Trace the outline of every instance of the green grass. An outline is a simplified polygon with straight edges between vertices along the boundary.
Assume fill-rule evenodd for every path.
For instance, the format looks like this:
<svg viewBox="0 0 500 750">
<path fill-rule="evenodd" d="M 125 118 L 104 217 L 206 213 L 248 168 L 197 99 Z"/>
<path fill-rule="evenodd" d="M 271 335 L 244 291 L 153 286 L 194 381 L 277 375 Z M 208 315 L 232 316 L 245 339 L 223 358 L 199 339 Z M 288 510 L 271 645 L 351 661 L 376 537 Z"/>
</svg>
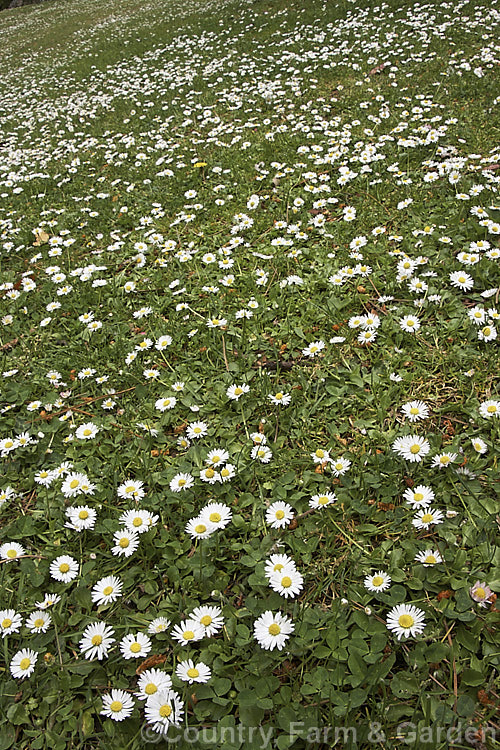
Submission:
<svg viewBox="0 0 500 750">
<path fill-rule="evenodd" d="M 408 5 L 341 2 L 138 2 L 54 1 L 0 14 L 3 71 L 0 80 L 0 284 L 2 308 L 0 339 L 1 543 L 23 545 L 19 561 L 0 560 L 2 646 L 0 701 L 0 748 L 137 750 L 174 740 L 179 748 L 436 748 L 499 747 L 497 596 L 500 587 L 497 509 L 499 419 L 482 415 L 481 403 L 498 400 L 498 346 L 494 334 L 499 314 L 498 227 L 498 79 L 493 47 L 498 19 L 497 3 Z M 160 615 L 176 626 L 202 604 L 220 607 L 224 625 L 216 634 L 182 647 L 168 631 L 151 636 L 147 658 L 171 678 L 185 712 L 164 740 L 145 719 L 144 702 L 134 698 L 144 657 L 124 659 L 118 644 L 128 634 L 143 632 Z M 112 553 L 121 514 L 138 506 L 158 517 L 129 558 Z M 265 563 L 276 552 L 290 556 L 304 580 L 298 595 L 287 598 L 269 587 Z M 266 610 L 288 616 L 295 627 L 282 650 L 264 650 L 254 637 L 254 623 Z M 431 487 L 442 522 L 418 529 L 404 493 L 419 484 Z M 386 625 L 389 611 L 404 602 L 424 612 L 424 631 L 399 641 Z M 197 540 L 185 528 L 209 502 L 224 503 L 233 515 L 228 525 Z M 103 660 L 88 660 L 79 645 L 86 627 L 98 621 L 113 628 L 115 641 Z M 209 451 L 228 452 L 235 477 L 213 485 L 202 479 Z M 119 688 L 135 700 L 132 715 L 119 723 L 100 713 L 111 691 Z M 407 434 L 427 439 L 430 451 L 423 461 L 412 462 L 395 453 L 393 443 Z M 60 595 L 46 632 L 33 633 L 26 621 L 47 593 Z M 178 664 L 189 658 L 210 666 L 208 683 L 188 685 L 175 674 Z M 90 597 L 95 584 L 113 574 L 124 585 L 117 601 L 100 605 Z M 76 559 L 78 574 L 67 584 L 53 579 L 49 565 L 61 554 Z M 12 673 L 12 659 L 25 647 L 38 653 L 34 673 L 22 680 Z M 76 505 L 97 513 L 94 527 L 79 532 L 64 525 Z M 279 500 L 291 506 L 292 522 L 275 530 L 266 519 L 266 509 Z M 84 473 L 95 489 L 70 497 L 62 483 L 68 471 Z M 375 339 L 360 344 L 356 316 L 378 316 Z M 413 399 L 425 402 L 429 416 L 412 424 L 401 408 Z M 273 456 L 267 464 L 254 457 L 252 434 L 262 433 Z M 392 577 L 389 589 L 371 593 L 363 582 L 380 571 Z M 137 502 L 117 490 L 131 481 L 142 482 L 145 495 Z M 180 444 L 196 419 L 207 424 L 206 436 Z M 170 482 L 181 473 L 193 475 L 193 488 L 175 493 Z M 414 559 L 423 550 L 438 552 L 443 561 L 427 567 Z M 487 242 L 472 265 L 458 255 L 477 242 Z M 458 270 L 473 277 L 471 289 L 458 288 L 449 276 Z M 403 330 L 399 321 L 411 313 L 422 325 L 415 334 Z M 23 617 L 23 626 L 5 635 L 9 609 Z M 336 502 L 313 510 L 311 497 L 334 492 Z M 470 594 L 476 581 L 488 586 L 484 608 Z M 38 472 L 52 470 L 71 463 L 45 487 Z M 233 402 L 226 389 L 243 383 L 251 390 Z M 9 442 L 25 432 L 33 442 L 10 451 Z M 268 396 L 290 393 L 291 404 L 276 407 Z M 315 464 L 312 453 L 328 450 L 333 463 Z M 94 438 L 78 437 L 87 422 L 99 428 Z M 162 413 L 154 404 L 167 396 L 178 401 Z M 477 326 L 467 313 L 483 307 L 485 320 Z M 450 453 L 450 466 L 433 466 L 433 457 Z M 103 325 L 92 331 L 82 317 L 88 312 Z M 351 465 L 337 477 L 334 464 L 342 457 Z M 325 345 L 313 357 L 303 351 L 316 341 Z M 485 225 L 472 207 L 484 209 L 492 223 Z M 401 276 L 399 262 L 411 260 L 408 278 Z M 164 350 L 154 347 L 161 335 L 172 338 Z M 345 221 L 346 207 L 356 208 L 356 220 Z M 220 328 L 206 325 L 213 317 L 227 320 Z M 357 174 L 344 182 L 342 166 Z M 364 236 L 356 258 L 352 242 Z"/>
</svg>

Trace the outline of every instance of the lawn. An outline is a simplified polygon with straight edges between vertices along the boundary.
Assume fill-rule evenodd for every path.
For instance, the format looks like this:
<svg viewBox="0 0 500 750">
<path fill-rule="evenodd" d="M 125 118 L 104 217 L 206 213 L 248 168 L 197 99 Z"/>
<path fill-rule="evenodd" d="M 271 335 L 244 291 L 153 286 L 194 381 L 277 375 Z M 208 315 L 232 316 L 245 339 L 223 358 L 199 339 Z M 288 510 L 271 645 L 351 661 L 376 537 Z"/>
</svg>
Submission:
<svg viewBox="0 0 500 750">
<path fill-rule="evenodd" d="M 337 0 L 52 1 L 0 13 L 0 413 L 0 655 L 0 750 L 136 750 L 155 746 L 230 750 L 342 748 L 499 749 L 498 595 L 500 591 L 499 490 L 500 151 L 497 2 L 408 3 Z"/>
</svg>

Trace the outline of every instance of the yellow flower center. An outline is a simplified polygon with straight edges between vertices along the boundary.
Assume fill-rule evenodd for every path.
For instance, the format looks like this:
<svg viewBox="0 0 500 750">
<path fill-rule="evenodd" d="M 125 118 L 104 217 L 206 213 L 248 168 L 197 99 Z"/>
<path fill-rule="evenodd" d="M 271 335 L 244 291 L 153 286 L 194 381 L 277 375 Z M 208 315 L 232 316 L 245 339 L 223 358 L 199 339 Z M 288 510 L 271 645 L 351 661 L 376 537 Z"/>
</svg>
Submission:
<svg viewBox="0 0 500 750">
<path fill-rule="evenodd" d="M 198 669 L 194 668 L 189 668 L 187 671 L 187 676 L 191 678 L 196 678 L 199 676 L 199 672 Z"/>
<path fill-rule="evenodd" d="M 281 400 L 283 398 L 283 394 L 281 392 L 277 392 L 279 393 L 276 393 L 275 397 L 277 400 Z"/>
<path fill-rule="evenodd" d="M 259 449 L 257 452 L 258 457 L 261 458 L 265 456 L 266 455 L 266 451 L 263 449 Z"/>
<path fill-rule="evenodd" d="M 189 630 L 188 630 L 183 633 L 183 635 L 184 639 L 190 641 L 188 640 L 193 640 L 195 636 L 193 631 Z"/>
<path fill-rule="evenodd" d="M 408 320 L 407 322 L 407 326 L 409 327 L 413 327 L 414 325 L 414 321 L 412 320 Z"/>
<path fill-rule="evenodd" d="M 7 558 L 12 559 L 13 559 L 17 557 L 17 553 L 15 549 L 9 549 L 7 552 Z"/>
<path fill-rule="evenodd" d="M 21 660 L 19 665 L 22 670 L 26 670 L 31 666 L 31 662 L 29 658 L 26 657 Z"/>
<path fill-rule="evenodd" d="M 48 472 L 43 470 L 43 471 L 40 472 L 40 478 L 46 478 L 48 476 Z"/>
<path fill-rule="evenodd" d="M 413 444 L 410 448 L 410 452 L 415 455 L 419 453 L 421 448 L 419 444 Z"/>
<path fill-rule="evenodd" d="M 133 642 L 130 646 L 130 650 L 132 653 L 136 653 L 140 652 L 141 648 L 141 647 L 140 643 L 137 642 Z"/>
<path fill-rule="evenodd" d="M 134 493 L 136 488 L 132 485 L 130 485 L 125 488 L 125 493 L 128 494 Z"/>
<path fill-rule="evenodd" d="M 319 458 L 323 458 L 324 456 L 324 451 L 320 449 L 319 449 L 315 451 L 315 456 Z"/>
<path fill-rule="evenodd" d="M 212 622 L 212 617 L 208 615 L 204 615 L 200 620 L 200 622 L 203 626 L 208 627 Z"/>
<path fill-rule="evenodd" d="M 45 621 L 43 618 L 37 618 L 34 622 L 34 627 L 36 628 L 40 628 L 44 625 Z"/>
<path fill-rule="evenodd" d="M 342 470 L 343 466 L 344 465 L 340 462 L 337 462 L 335 465 L 335 469 L 338 471 Z"/>
<path fill-rule="evenodd" d="M 173 709 L 167 704 L 165 704 L 160 707 L 159 711 L 159 715 L 163 718 L 169 717 Z"/>
<path fill-rule="evenodd" d="M 398 623 L 402 629 L 407 629 L 412 627 L 414 623 L 414 619 L 411 615 L 407 614 L 402 614 L 398 619 Z"/>
<path fill-rule="evenodd" d="M 83 520 L 87 519 L 89 515 L 88 511 L 84 510 L 81 510 L 79 513 L 79 519 Z"/>
<path fill-rule="evenodd" d="M 479 587 L 475 590 L 475 594 L 478 598 L 483 599 L 486 597 L 486 593 L 484 588 L 480 587 Z"/>
<path fill-rule="evenodd" d="M 210 468 L 205 471 L 205 476 L 210 479 L 214 477 L 215 473 L 213 469 Z"/>
<path fill-rule="evenodd" d="M 194 433 L 199 434 L 201 432 L 201 428 L 199 427 L 195 427 L 193 431 Z M 185 480 L 180 480 L 183 481 Z"/>
<path fill-rule="evenodd" d="M 427 514 L 423 514 L 422 519 L 421 519 L 423 523 L 427 523 L 425 524 L 432 522 L 433 518 L 433 515 L 430 513 L 425 513 Z"/>
<path fill-rule="evenodd" d="M 88 436 L 92 434 L 92 430 L 88 428 L 87 428 L 83 431 L 83 435 L 86 436 Z"/>
<path fill-rule="evenodd" d="M 430 554 L 425 557 L 425 562 L 431 564 L 432 564 L 436 563 L 436 559 L 434 555 Z"/>
<path fill-rule="evenodd" d="M 123 706 L 122 702 L 115 700 L 110 705 L 110 710 L 113 712 L 119 712 L 122 710 Z"/>
<path fill-rule="evenodd" d="M 12 440 L 7 440 L 5 443 L 5 448 L 10 448 L 14 444 Z"/>
<path fill-rule="evenodd" d="M 181 487 L 185 485 L 186 484 L 186 480 L 182 479 L 181 478 L 178 482 L 178 486 Z"/>
<path fill-rule="evenodd" d="M 126 537 L 122 537 L 119 542 L 119 546 L 124 549 L 128 547 L 130 543 L 130 540 Z"/>
<path fill-rule="evenodd" d="M 106 596 L 108 596 L 113 593 L 113 587 L 111 586 L 106 586 L 103 590 L 103 594 Z"/>
<path fill-rule="evenodd" d="M 154 683 L 148 683 L 145 687 L 145 692 L 147 695 L 151 695 L 157 692 L 158 688 L 157 687 Z"/>
<path fill-rule="evenodd" d="M 221 477 L 225 477 L 229 476 L 230 473 L 228 469 L 226 468 L 225 468 L 221 470 Z"/>
<path fill-rule="evenodd" d="M 490 413 L 494 413 L 498 410 L 497 409 L 496 405 L 492 404 L 487 407 L 487 412 Z"/>
<path fill-rule="evenodd" d="M 451 459 L 450 458 L 449 456 L 441 456 L 439 460 L 441 464 L 445 464 L 449 463 Z"/>
<path fill-rule="evenodd" d="M 276 623 L 274 623 L 269 626 L 268 630 L 269 634 L 274 636 L 278 635 L 281 631 L 281 630 L 280 626 Z"/>
<path fill-rule="evenodd" d="M 280 520 L 284 518 L 285 514 L 283 510 L 278 510 L 277 512 L 276 510 L 275 516 L 277 520 Z"/>
<path fill-rule="evenodd" d="M 9 628 L 12 624 L 12 619 L 8 618 L 5 618 L 2 622 L 2 628 Z"/>
<path fill-rule="evenodd" d="M 221 460 L 220 457 L 221 456 L 216 455 L 212 457 L 212 463 L 216 464 L 217 463 Z"/>
<path fill-rule="evenodd" d="M 318 504 L 321 505 L 327 504 L 328 502 L 328 497 L 324 495 L 318 497 Z"/>
<path fill-rule="evenodd" d="M 243 389 L 239 387 L 237 387 L 236 389 L 235 387 L 234 394 L 237 395 L 241 395 L 243 393 Z"/>
<path fill-rule="evenodd" d="M 487 326 L 483 328 L 483 333 L 485 336 L 489 336 L 491 332 L 491 328 Z"/>
<path fill-rule="evenodd" d="M 59 567 L 59 571 L 62 573 L 66 573 L 69 571 L 70 567 L 68 563 L 61 563 Z"/>
<path fill-rule="evenodd" d="M 71 489 L 75 489 L 79 485 L 79 481 L 77 479 L 73 479 L 70 483 L 70 487 Z"/>
<path fill-rule="evenodd" d="M 415 492 L 414 495 L 414 501 L 419 502 L 421 502 L 424 498 L 424 494 L 420 492 Z"/>
<path fill-rule="evenodd" d="M 135 517 L 132 522 L 132 524 L 134 527 L 138 527 L 142 525 L 143 521 L 141 517 Z"/>
<path fill-rule="evenodd" d="M 198 524 L 195 528 L 195 533 L 200 534 L 204 534 L 202 533 L 206 532 L 206 526 L 203 524 Z"/>
<path fill-rule="evenodd" d="M 383 576 L 375 576 L 372 580 L 372 585 L 377 587 L 383 584 L 384 580 L 382 577 Z"/>
<path fill-rule="evenodd" d="M 284 576 L 281 581 L 281 585 L 285 588 L 287 588 L 291 586 L 292 582 L 291 578 L 288 576 Z"/>
<path fill-rule="evenodd" d="M 310 349 L 311 353 L 315 353 L 318 349 L 318 347 L 314 346 L 313 345 Z"/>
<path fill-rule="evenodd" d="M 101 635 L 97 634 L 92 637 L 91 642 L 93 646 L 98 646 L 102 644 L 103 638 Z"/>
<path fill-rule="evenodd" d="M 410 414 L 415 415 L 419 414 L 419 409 L 416 407 L 411 407 L 410 412 Z"/>
<path fill-rule="evenodd" d="M 215 523 L 217 523 L 221 521 L 221 516 L 218 512 L 214 512 L 210 514 L 209 518 L 210 522 Z"/>
</svg>

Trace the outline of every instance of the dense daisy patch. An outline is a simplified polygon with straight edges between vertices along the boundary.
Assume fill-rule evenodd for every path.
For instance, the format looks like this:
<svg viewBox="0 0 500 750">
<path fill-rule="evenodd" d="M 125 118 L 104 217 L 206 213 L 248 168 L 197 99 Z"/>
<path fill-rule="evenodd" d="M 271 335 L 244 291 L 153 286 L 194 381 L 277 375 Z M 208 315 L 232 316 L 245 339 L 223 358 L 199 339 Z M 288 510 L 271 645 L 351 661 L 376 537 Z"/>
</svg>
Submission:
<svg viewBox="0 0 500 750">
<path fill-rule="evenodd" d="M 99 2 L 83 0 L 77 4 L 53 3 L 2 13 L 0 212 L 0 412 L 0 545 L 2 669 L 0 748 L 138 748 L 162 742 L 209 747 L 256 747 L 248 728 L 269 729 L 268 748 L 308 748 L 333 727 L 350 728 L 344 748 L 376 742 L 435 742 L 435 728 L 462 732 L 456 746 L 496 747 L 498 686 L 497 593 L 500 589 L 498 502 L 500 255 L 499 149 L 492 124 L 498 109 L 497 4 L 433 3 L 275 2 Z"/>
</svg>

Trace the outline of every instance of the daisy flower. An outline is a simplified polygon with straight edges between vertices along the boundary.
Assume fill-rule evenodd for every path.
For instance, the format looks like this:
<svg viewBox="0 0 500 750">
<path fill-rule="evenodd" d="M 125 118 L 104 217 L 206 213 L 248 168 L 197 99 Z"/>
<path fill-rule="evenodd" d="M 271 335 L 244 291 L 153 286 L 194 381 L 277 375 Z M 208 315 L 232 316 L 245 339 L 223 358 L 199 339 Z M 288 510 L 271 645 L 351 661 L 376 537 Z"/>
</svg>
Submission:
<svg viewBox="0 0 500 750">
<path fill-rule="evenodd" d="M 99 605 L 105 605 L 113 602 L 122 595 L 122 590 L 123 584 L 119 578 L 111 575 L 101 579 L 93 586 L 91 596 L 93 602 Z"/>
<path fill-rule="evenodd" d="M 254 623 L 254 637 L 262 648 L 269 650 L 276 648 L 281 651 L 294 629 L 293 623 L 290 619 L 279 612 L 275 614 L 268 610 L 261 615 Z"/>
<path fill-rule="evenodd" d="M 425 507 L 431 504 L 432 501 L 435 497 L 433 490 L 429 487 L 425 485 L 418 485 L 414 488 L 409 488 L 405 491 L 403 496 L 407 503 L 414 509 Z"/>
<path fill-rule="evenodd" d="M 194 479 L 192 475 L 188 473 L 179 473 L 174 476 L 169 485 L 171 492 L 178 492 L 186 490 L 190 488 L 194 485 Z"/>
<path fill-rule="evenodd" d="M 400 604 L 390 610 L 387 617 L 387 628 L 395 634 L 400 641 L 403 638 L 413 637 L 424 631 L 425 626 L 424 617 L 424 612 L 412 605 Z"/>
<path fill-rule="evenodd" d="M 78 427 L 75 433 L 76 437 L 84 440 L 91 439 L 95 437 L 99 431 L 99 427 L 93 423 L 89 422 L 82 425 Z"/>
<path fill-rule="evenodd" d="M 97 516 L 97 514 L 95 510 L 87 506 L 76 506 L 78 507 L 67 508 L 65 513 L 69 520 L 65 523 L 65 527 L 69 528 L 78 532 L 80 532 L 86 529 L 93 529 Z"/>
<path fill-rule="evenodd" d="M 289 524 L 294 517 L 294 512 L 292 506 L 282 501 L 276 501 L 270 505 L 266 511 L 265 519 L 267 524 L 271 526 L 271 528 L 283 528 Z"/>
<path fill-rule="evenodd" d="M 493 591 L 487 586 L 485 582 L 480 582 L 479 580 L 470 588 L 469 592 L 472 599 L 476 602 L 478 602 L 481 607 L 485 608 L 491 603 L 491 599 L 493 595 Z"/>
<path fill-rule="evenodd" d="M 312 496 L 309 502 L 309 506 L 312 508 L 321 508 L 326 506 L 335 502 L 337 498 L 334 492 L 326 492 Z"/>
<path fill-rule="evenodd" d="M 473 438 L 472 440 L 471 438 L 471 443 L 475 451 L 480 454 L 483 454 L 487 452 L 487 445 L 483 439 L 479 438 Z"/>
<path fill-rule="evenodd" d="M 303 577 L 295 568 L 285 567 L 282 570 L 273 572 L 269 579 L 269 586 L 275 591 L 286 598 L 290 597 L 295 598 L 303 588 Z"/>
<path fill-rule="evenodd" d="M 206 423 L 199 421 L 192 423 L 188 425 L 186 432 L 188 439 L 193 439 L 200 438 L 206 435 L 208 431 L 208 426 Z"/>
<path fill-rule="evenodd" d="M 390 586 L 391 582 L 391 578 L 386 572 L 380 571 L 374 574 L 366 576 L 364 580 L 364 585 L 367 590 L 373 592 L 377 592 L 387 590 Z"/>
<path fill-rule="evenodd" d="M 185 531 L 194 539 L 205 539 L 212 535 L 216 530 L 217 527 L 199 516 L 189 520 L 185 527 Z"/>
<path fill-rule="evenodd" d="M 141 534 L 146 532 L 158 523 L 159 516 L 153 514 L 149 511 L 140 509 L 123 512 L 119 518 L 119 522 L 125 526 L 128 530 L 130 532 Z"/>
<path fill-rule="evenodd" d="M 74 579 L 78 574 L 79 565 L 73 557 L 66 555 L 62 555 L 53 560 L 50 565 L 50 573 L 51 577 L 60 582 L 67 583 Z"/>
<path fill-rule="evenodd" d="M 138 682 L 138 691 L 134 695 L 140 700 L 147 700 L 159 691 L 166 691 L 172 688 L 172 681 L 171 677 L 161 670 L 153 668 L 144 671 L 140 676 Z"/>
<path fill-rule="evenodd" d="M 408 435 L 408 436 L 397 438 L 392 445 L 392 450 L 402 457 L 411 462 L 421 462 L 430 450 L 430 443 L 425 439 L 417 435 Z"/>
<path fill-rule="evenodd" d="M 172 638 L 183 645 L 188 645 L 203 638 L 205 634 L 203 626 L 195 619 L 190 618 L 183 621 L 178 625 L 174 626 L 171 633 Z"/>
<path fill-rule="evenodd" d="M 155 408 L 161 412 L 165 412 L 167 410 L 173 409 L 177 402 L 177 398 L 173 397 L 166 397 L 158 399 L 155 403 Z"/>
<path fill-rule="evenodd" d="M 265 574 L 268 579 L 270 579 L 274 573 L 283 571 L 285 569 L 294 571 L 296 568 L 294 560 L 285 554 L 273 554 L 266 560 L 265 569 Z"/>
<path fill-rule="evenodd" d="M 194 609 L 190 616 L 190 620 L 196 621 L 203 629 L 204 636 L 209 637 L 216 634 L 223 626 L 224 622 L 221 609 L 216 606 L 203 605 Z"/>
<path fill-rule="evenodd" d="M 444 517 L 441 511 L 429 508 L 423 508 L 422 510 L 418 511 L 411 523 L 418 529 L 428 529 L 432 525 L 443 523 Z"/>
<path fill-rule="evenodd" d="M 229 454 L 226 450 L 222 449 L 212 449 L 207 455 L 205 462 L 206 463 L 211 466 L 218 466 L 223 464 L 229 459 Z"/>
<path fill-rule="evenodd" d="M 134 658 L 143 658 L 147 656 L 153 646 L 148 636 L 138 631 L 136 634 L 129 634 L 123 637 L 120 643 L 120 650 L 124 658 L 128 660 Z"/>
<path fill-rule="evenodd" d="M 288 405 L 291 401 L 291 395 L 288 393 L 278 392 L 274 395 L 270 394 L 268 396 L 268 400 L 274 405 L 280 406 L 284 406 Z"/>
<path fill-rule="evenodd" d="M 472 289 L 474 285 L 474 281 L 472 277 L 468 274 L 462 271 L 456 271 L 449 274 L 449 278 L 452 286 L 456 287 L 464 291 L 468 291 Z"/>
<path fill-rule="evenodd" d="M 400 327 L 403 331 L 413 333 L 419 330 L 421 324 L 419 320 L 416 316 L 408 315 L 401 318 L 399 322 Z"/>
<path fill-rule="evenodd" d="M 25 554 L 25 549 L 19 544 L 15 542 L 6 542 L 0 546 L 0 558 L 7 560 L 12 561 Z"/>
<path fill-rule="evenodd" d="M 61 599 L 61 597 L 53 592 L 46 594 L 41 602 L 35 602 L 35 604 L 38 608 L 43 610 L 51 607 L 58 603 Z"/>
<path fill-rule="evenodd" d="M 252 459 L 257 460 L 263 463 L 269 463 L 271 460 L 273 455 L 272 452 L 268 446 L 256 445 L 252 448 L 250 455 Z"/>
<path fill-rule="evenodd" d="M 158 617 L 151 621 L 148 627 L 148 633 L 153 635 L 161 633 L 167 631 L 171 624 L 171 621 L 164 617 Z"/>
<path fill-rule="evenodd" d="M 37 652 L 30 649 L 22 649 L 15 654 L 10 663 L 10 671 L 13 677 L 17 679 L 22 679 L 29 676 L 33 673 L 38 656 Z"/>
<path fill-rule="evenodd" d="M 259 432 L 255 432 L 250 434 L 250 439 L 252 440 L 254 444 L 260 445 L 264 445 L 267 443 L 267 439 L 265 435 L 263 433 Z"/>
<path fill-rule="evenodd" d="M 236 473 L 236 467 L 228 462 L 222 469 L 221 467 L 220 476 L 220 481 L 223 483 L 230 481 L 234 477 Z"/>
<path fill-rule="evenodd" d="M 314 358 L 318 354 L 325 348 L 325 342 L 321 340 L 310 343 L 306 348 L 302 349 L 302 354 L 306 357 Z"/>
<path fill-rule="evenodd" d="M 404 416 L 408 418 L 410 422 L 413 422 L 429 418 L 429 409 L 427 405 L 423 402 L 419 400 L 416 400 L 405 403 L 400 410 L 403 412 Z"/>
<path fill-rule="evenodd" d="M 494 400 L 488 400 L 481 403 L 479 409 L 479 414 L 485 418 L 500 417 L 500 401 Z"/>
<path fill-rule="evenodd" d="M 446 467 L 454 461 L 457 457 L 457 453 L 449 453 L 445 452 L 437 455 L 433 457 L 431 465 L 432 467 L 436 467 L 440 469 Z"/>
<path fill-rule="evenodd" d="M 49 627 L 52 621 L 49 614 L 41 610 L 37 610 L 27 617 L 25 624 L 26 626 L 32 633 L 38 633 L 42 632 L 45 633 Z"/>
<path fill-rule="evenodd" d="M 238 385 L 234 384 L 229 386 L 226 392 L 226 396 L 231 400 L 238 400 L 244 394 L 249 392 L 250 388 L 247 384 L 242 384 Z"/>
<path fill-rule="evenodd" d="M 232 518 L 232 511 L 228 506 L 222 503 L 210 503 L 202 509 L 199 515 L 200 520 L 218 529 L 225 528 L 230 522 Z"/>
<path fill-rule="evenodd" d="M 170 725 L 179 726 L 184 712 L 183 704 L 178 693 L 172 690 L 161 690 L 148 698 L 145 707 L 145 716 L 148 723 L 152 725 L 152 729 L 157 733 L 166 735 Z"/>
<path fill-rule="evenodd" d="M 132 480 L 127 480 L 118 487 L 117 492 L 118 497 L 124 499 L 133 498 L 137 501 L 142 499 L 146 494 L 143 488 L 144 484 L 142 481 Z"/>
<path fill-rule="evenodd" d="M 18 632 L 22 625 L 23 620 L 22 616 L 13 609 L 0 610 L 0 632 L 3 638 L 11 633 Z"/>
<path fill-rule="evenodd" d="M 310 454 L 315 464 L 322 464 L 331 460 L 328 450 L 318 449 Z"/>
<path fill-rule="evenodd" d="M 176 674 L 179 679 L 190 684 L 197 683 L 206 683 L 211 677 L 211 670 L 207 665 L 201 662 L 194 664 L 193 660 L 189 659 L 190 660 L 180 661 L 176 669 Z"/>
<path fill-rule="evenodd" d="M 69 472 L 62 483 L 61 490 L 62 494 L 67 498 L 74 497 L 84 492 L 84 487 L 89 484 L 88 478 L 85 474 L 74 472 Z"/>
<path fill-rule="evenodd" d="M 351 461 L 343 457 L 339 457 L 331 460 L 331 466 L 332 472 L 336 478 L 337 477 L 342 475 L 346 473 L 349 469 L 351 465 Z"/>
<path fill-rule="evenodd" d="M 442 562 L 442 558 L 438 550 L 434 550 L 436 551 L 430 549 L 421 551 L 415 556 L 414 560 L 423 564 L 424 568 L 425 567 L 431 566 Z"/>
<path fill-rule="evenodd" d="M 135 552 L 139 545 L 139 537 L 136 532 L 132 532 L 127 529 L 121 529 L 114 533 L 114 540 L 115 544 L 111 550 L 114 555 L 128 557 L 132 555 Z"/>
<path fill-rule="evenodd" d="M 200 480 L 210 484 L 214 484 L 221 481 L 220 473 L 216 471 L 213 467 L 207 467 L 200 471 Z"/>
<path fill-rule="evenodd" d="M 103 706 L 100 713 L 105 716 L 115 721 L 122 721 L 130 716 L 134 707 L 134 702 L 130 695 L 123 690 L 117 689 L 112 689 L 111 693 L 103 694 L 102 699 Z"/>
</svg>

